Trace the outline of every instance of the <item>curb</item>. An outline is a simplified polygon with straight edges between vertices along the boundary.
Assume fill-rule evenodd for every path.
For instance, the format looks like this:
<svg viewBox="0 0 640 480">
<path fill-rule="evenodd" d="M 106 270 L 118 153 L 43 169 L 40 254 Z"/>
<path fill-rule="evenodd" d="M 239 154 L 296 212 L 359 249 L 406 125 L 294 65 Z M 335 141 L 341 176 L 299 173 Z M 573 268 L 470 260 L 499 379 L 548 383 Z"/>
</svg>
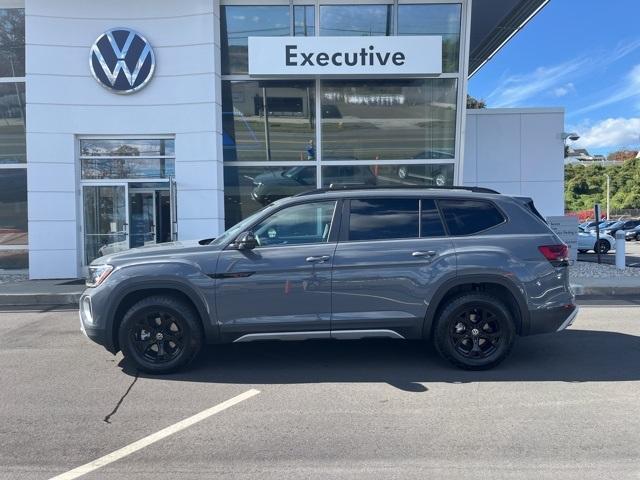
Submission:
<svg viewBox="0 0 640 480">
<path fill-rule="evenodd" d="M 44 293 L 42 294 L 0 294 L 0 306 L 40 306 L 44 305 L 51 306 L 77 306 L 81 295 L 80 293 L 54 294 L 56 293 Z"/>
<path fill-rule="evenodd" d="M 640 286 L 588 286 L 576 284 L 571 285 L 571 286 L 576 296 L 625 296 L 640 295 Z"/>
</svg>

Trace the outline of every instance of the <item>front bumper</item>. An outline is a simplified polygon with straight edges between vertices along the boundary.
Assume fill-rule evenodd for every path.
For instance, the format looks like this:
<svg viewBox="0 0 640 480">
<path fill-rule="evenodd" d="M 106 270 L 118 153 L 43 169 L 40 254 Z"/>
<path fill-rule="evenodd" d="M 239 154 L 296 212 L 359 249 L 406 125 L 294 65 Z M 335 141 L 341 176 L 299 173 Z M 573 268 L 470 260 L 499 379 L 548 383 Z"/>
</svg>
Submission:
<svg viewBox="0 0 640 480">
<path fill-rule="evenodd" d="M 93 289 L 88 289 L 81 297 L 79 303 L 79 309 L 80 329 L 84 335 L 94 342 L 105 347 L 108 351 L 113 351 L 112 342 L 109 337 L 107 329 L 99 314 L 94 308 L 95 302 L 95 297 L 87 293 Z"/>
<path fill-rule="evenodd" d="M 546 309 L 541 309 L 530 312 L 530 324 L 529 335 L 558 332 L 563 330 L 570 326 L 574 321 L 579 311 L 579 307 L 573 304 L 570 304 L 559 307 L 555 307 Z"/>
</svg>

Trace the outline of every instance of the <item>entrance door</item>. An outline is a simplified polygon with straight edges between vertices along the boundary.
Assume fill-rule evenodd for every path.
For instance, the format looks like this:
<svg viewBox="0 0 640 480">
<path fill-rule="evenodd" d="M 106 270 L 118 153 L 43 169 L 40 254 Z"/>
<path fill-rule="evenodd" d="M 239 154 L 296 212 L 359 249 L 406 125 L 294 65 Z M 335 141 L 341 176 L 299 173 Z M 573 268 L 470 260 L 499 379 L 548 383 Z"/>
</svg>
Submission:
<svg viewBox="0 0 640 480">
<path fill-rule="evenodd" d="M 134 248 L 156 243 L 156 192 L 133 189 L 129 189 L 129 229 L 130 233 L 129 240 L 129 247 Z"/>
<path fill-rule="evenodd" d="M 128 249 L 128 226 L 127 183 L 123 184 L 97 185 L 86 185 L 82 186 L 84 230 L 84 261 L 86 266 L 97 257 Z"/>
</svg>

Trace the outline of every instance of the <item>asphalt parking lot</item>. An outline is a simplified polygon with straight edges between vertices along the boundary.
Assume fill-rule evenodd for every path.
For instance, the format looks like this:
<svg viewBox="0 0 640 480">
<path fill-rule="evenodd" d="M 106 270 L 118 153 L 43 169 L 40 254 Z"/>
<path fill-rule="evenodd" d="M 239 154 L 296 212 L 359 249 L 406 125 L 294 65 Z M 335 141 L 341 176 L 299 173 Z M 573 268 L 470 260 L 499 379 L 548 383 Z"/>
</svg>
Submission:
<svg viewBox="0 0 640 480">
<path fill-rule="evenodd" d="M 420 342 L 380 341 L 237 344 L 209 349 L 184 373 L 155 378 L 136 374 L 121 360 L 81 336 L 76 310 L 48 309 L 0 309 L 0 381 L 0 479 L 48 479 L 85 465 L 86 475 L 60 478 L 106 479 L 295 478 L 510 478 L 640 478 L 640 301 L 605 299 L 585 303 L 573 327 L 560 334 L 519 339 L 513 355 L 501 367 L 489 372 L 466 372 L 453 369 Z M 161 431 L 150 443 L 133 443 Z M 92 462 L 114 452 L 120 452 L 96 464 Z M 190 417 L 192 425 L 175 424 Z"/>
</svg>

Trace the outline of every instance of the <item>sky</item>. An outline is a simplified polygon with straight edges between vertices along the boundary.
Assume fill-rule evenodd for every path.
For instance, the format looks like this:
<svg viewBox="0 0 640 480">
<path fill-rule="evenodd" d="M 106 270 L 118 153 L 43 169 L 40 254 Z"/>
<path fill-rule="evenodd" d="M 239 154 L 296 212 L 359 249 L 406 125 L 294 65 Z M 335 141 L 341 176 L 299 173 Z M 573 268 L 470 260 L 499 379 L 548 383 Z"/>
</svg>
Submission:
<svg viewBox="0 0 640 480">
<path fill-rule="evenodd" d="M 469 81 L 469 95 L 485 100 L 488 108 L 509 107 L 565 107 L 565 131 L 578 133 L 582 138 L 569 144 L 574 147 L 587 148 L 591 154 L 604 154 L 623 148 L 640 149 L 640 0 L 551 0 L 547 6 L 495 56 Z"/>
</svg>

